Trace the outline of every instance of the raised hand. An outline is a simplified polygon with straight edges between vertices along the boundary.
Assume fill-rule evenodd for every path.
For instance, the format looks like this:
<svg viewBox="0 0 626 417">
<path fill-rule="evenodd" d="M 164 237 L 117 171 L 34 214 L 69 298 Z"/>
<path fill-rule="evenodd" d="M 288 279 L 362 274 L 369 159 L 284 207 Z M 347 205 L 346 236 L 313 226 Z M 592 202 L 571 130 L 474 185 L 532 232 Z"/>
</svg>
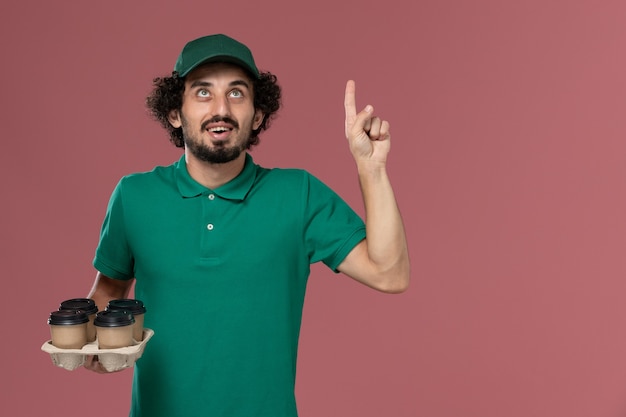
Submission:
<svg viewBox="0 0 626 417">
<path fill-rule="evenodd" d="M 349 80 L 346 85 L 344 106 L 345 108 L 345 135 L 349 142 L 350 149 L 357 163 L 362 162 L 369 162 L 385 164 L 390 148 L 390 126 L 388 122 L 373 115 L 373 106 L 367 105 L 362 111 L 357 114 L 356 110 L 355 85 L 355 81 Z"/>
</svg>

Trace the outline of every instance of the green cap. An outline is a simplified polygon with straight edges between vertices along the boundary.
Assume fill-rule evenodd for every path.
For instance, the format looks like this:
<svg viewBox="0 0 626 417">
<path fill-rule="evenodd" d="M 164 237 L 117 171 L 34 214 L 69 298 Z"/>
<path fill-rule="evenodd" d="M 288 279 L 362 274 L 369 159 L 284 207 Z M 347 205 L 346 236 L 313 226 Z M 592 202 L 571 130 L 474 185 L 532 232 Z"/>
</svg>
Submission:
<svg viewBox="0 0 626 417">
<path fill-rule="evenodd" d="M 236 64 L 242 67 L 258 78 L 259 72 L 256 66 L 251 52 L 247 46 L 223 34 L 216 34 L 198 38 L 187 43 L 180 54 L 173 70 L 177 71 L 180 77 L 184 77 L 191 71 L 202 64 L 210 62 L 223 62 Z"/>
</svg>

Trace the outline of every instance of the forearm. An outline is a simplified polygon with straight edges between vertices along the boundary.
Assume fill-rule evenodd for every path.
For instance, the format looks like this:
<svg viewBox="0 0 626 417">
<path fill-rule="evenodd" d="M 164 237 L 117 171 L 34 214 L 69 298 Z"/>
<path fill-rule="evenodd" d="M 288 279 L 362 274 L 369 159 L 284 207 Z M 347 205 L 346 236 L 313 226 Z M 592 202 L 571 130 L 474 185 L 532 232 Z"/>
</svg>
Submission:
<svg viewBox="0 0 626 417">
<path fill-rule="evenodd" d="M 110 300 L 115 299 L 127 298 L 133 281 L 125 281 L 112 279 L 98 272 L 93 286 L 87 297 L 94 300 L 100 311 L 104 310 Z"/>
<path fill-rule="evenodd" d="M 113 299 L 118 299 L 127 298 L 134 280 L 118 280 L 110 278 L 98 272 L 92 288 L 86 297 L 93 299 L 98 307 L 99 311 L 104 311 L 109 301 Z M 111 371 L 107 371 L 98 360 L 98 355 L 86 355 L 84 364 L 83 365 L 85 369 L 102 374 L 107 374 Z"/>
<path fill-rule="evenodd" d="M 391 135 L 389 123 L 373 115 L 374 109 L 370 104 L 357 114 L 356 110 L 354 81 L 347 81 L 344 105 L 346 114 L 345 131 L 352 154 L 356 162 L 366 213 L 366 239 L 356 246 L 338 267 L 340 271 L 373 288 L 390 293 L 402 292 L 409 286 L 409 259 L 403 223 L 386 170 L 387 156 L 390 150 Z"/>
<path fill-rule="evenodd" d="M 357 167 L 366 214 L 367 248 L 368 257 L 376 273 L 385 280 L 392 281 L 394 287 L 403 289 L 409 284 L 409 259 L 405 232 L 401 216 L 389 178 L 384 164 L 369 161 L 357 163 Z"/>
</svg>

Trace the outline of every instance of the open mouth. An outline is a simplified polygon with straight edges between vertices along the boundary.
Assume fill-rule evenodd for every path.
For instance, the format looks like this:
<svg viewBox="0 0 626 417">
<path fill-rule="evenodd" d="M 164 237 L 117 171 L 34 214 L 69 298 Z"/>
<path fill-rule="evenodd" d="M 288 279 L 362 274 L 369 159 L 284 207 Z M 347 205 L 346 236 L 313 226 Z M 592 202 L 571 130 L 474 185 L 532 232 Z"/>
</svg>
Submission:
<svg viewBox="0 0 626 417">
<path fill-rule="evenodd" d="M 232 128 L 222 127 L 215 127 L 207 129 L 209 132 L 216 133 L 218 134 L 232 131 Z"/>
<path fill-rule="evenodd" d="M 217 140 L 223 140 L 227 139 L 230 134 L 233 130 L 233 127 L 225 126 L 213 126 L 206 129 L 209 133 L 211 137 Z"/>
</svg>

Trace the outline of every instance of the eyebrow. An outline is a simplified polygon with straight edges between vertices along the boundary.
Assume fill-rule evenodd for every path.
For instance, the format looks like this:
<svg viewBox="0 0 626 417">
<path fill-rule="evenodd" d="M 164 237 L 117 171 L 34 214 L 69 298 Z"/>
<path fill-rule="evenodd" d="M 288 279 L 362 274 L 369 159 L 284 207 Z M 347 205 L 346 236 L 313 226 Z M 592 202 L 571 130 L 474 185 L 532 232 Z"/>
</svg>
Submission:
<svg viewBox="0 0 626 417">
<path fill-rule="evenodd" d="M 201 87 L 209 87 L 213 86 L 213 84 L 209 82 L 201 80 L 196 80 L 191 83 L 190 88 Z M 247 88 L 247 89 L 251 89 L 249 83 L 242 79 L 238 79 L 240 80 L 235 80 L 229 83 L 229 87 L 238 86 L 243 86 Z"/>
</svg>

